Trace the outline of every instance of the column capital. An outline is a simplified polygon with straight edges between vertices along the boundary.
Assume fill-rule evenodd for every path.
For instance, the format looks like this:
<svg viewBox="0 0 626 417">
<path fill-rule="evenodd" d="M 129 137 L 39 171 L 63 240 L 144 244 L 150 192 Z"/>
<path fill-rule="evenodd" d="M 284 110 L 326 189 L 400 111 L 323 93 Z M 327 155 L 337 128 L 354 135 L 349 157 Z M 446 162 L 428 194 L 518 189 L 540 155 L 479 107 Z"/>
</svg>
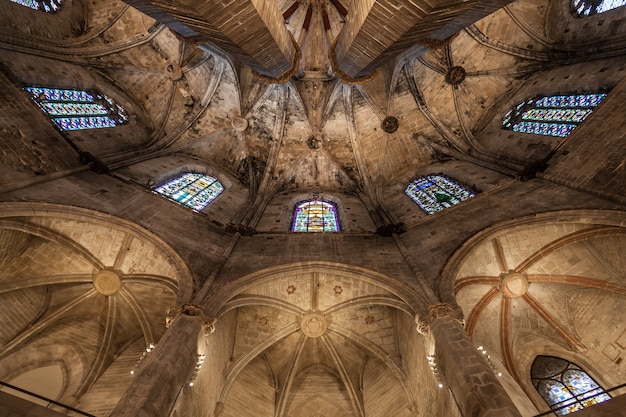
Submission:
<svg viewBox="0 0 626 417">
<path fill-rule="evenodd" d="M 454 306 L 450 304 L 446 303 L 438 303 L 430 306 L 428 310 L 429 316 L 429 323 L 431 323 L 435 320 L 441 318 L 452 318 L 459 322 L 464 327 L 464 318 L 462 310 L 459 306 Z"/>
<path fill-rule="evenodd" d="M 182 304 L 184 305 L 170 307 L 167 314 L 166 321 L 166 327 L 170 327 L 176 318 L 180 316 L 186 316 L 193 317 L 199 320 L 203 328 L 204 336 L 207 336 L 215 331 L 216 318 L 205 314 L 203 307 L 193 304 Z"/>
</svg>

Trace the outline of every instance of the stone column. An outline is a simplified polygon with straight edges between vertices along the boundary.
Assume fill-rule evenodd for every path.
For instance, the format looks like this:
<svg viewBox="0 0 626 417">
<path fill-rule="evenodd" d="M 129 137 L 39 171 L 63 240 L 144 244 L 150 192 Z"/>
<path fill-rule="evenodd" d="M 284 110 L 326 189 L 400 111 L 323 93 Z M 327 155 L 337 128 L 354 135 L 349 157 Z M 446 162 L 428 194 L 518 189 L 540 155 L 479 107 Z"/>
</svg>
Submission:
<svg viewBox="0 0 626 417">
<path fill-rule="evenodd" d="M 462 314 L 459 309 L 446 304 L 434 304 L 429 309 L 429 330 L 434 341 L 436 367 L 443 377 L 443 381 L 448 384 L 464 417 L 522 417 L 484 357 L 477 349 L 469 338 L 462 325 Z"/>
<path fill-rule="evenodd" d="M 170 309 L 167 321 L 169 327 L 136 375 L 134 380 L 109 417 L 145 417 L 166 416 L 171 409 L 181 388 L 189 382 L 197 363 L 199 339 L 213 332 L 216 319 L 208 319 L 203 313 L 201 307 L 189 304 Z"/>
</svg>

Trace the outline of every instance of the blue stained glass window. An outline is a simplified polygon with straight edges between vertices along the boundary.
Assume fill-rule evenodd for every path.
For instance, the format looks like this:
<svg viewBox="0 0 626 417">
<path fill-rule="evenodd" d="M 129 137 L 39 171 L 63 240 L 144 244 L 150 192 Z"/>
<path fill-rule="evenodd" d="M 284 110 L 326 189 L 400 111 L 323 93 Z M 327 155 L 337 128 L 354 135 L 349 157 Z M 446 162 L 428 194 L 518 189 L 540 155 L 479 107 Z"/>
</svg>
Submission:
<svg viewBox="0 0 626 417">
<path fill-rule="evenodd" d="M 62 0 L 10 0 L 13 2 L 32 9 L 35 10 L 40 10 L 45 12 L 52 13 L 56 12 L 60 9 L 62 4 Z"/>
<path fill-rule="evenodd" d="M 571 4 L 571 8 L 574 14 L 580 17 L 585 17 L 606 12 L 622 6 L 626 4 L 626 0 L 572 0 Z"/>
<path fill-rule="evenodd" d="M 25 89 L 42 110 L 49 116 L 57 127 L 64 131 L 114 127 L 127 123 L 128 117 L 124 108 L 108 97 L 95 91 L 50 88 L 29 86 Z"/>
<path fill-rule="evenodd" d="M 421 178 L 409 183 L 404 192 L 427 213 L 432 214 L 459 203 L 476 195 L 469 191 L 442 175 L 429 175 Z"/>
<path fill-rule="evenodd" d="M 541 396 L 554 411 L 555 415 L 564 415 L 607 400 L 611 398 L 597 382 L 576 364 L 557 357 L 547 356 L 537 356 L 531 367 L 531 378 L 534 385 Z"/>
<path fill-rule="evenodd" d="M 339 232 L 340 230 L 336 206 L 327 200 L 314 200 L 304 201 L 297 204 L 294 211 L 294 216 L 292 226 L 292 232 Z"/>
<path fill-rule="evenodd" d="M 562 95 L 539 97 L 525 101 L 517 105 L 503 116 L 502 128 L 518 132 L 551 136 L 565 137 L 591 114 L 593 110 L 607 95 L 601 94 L 567 95 Z"/>
<path fill-rule="evenodd" d="M 223 185 L 215 178 L 207 175 L 196 173 L 184 173 L 184 174 L 165 183 L 155 188 L 154 191 L 161 194 L 166 197 L 187 207 L 200 211 L 219 196 L 224 189 Z"/>
</svg>

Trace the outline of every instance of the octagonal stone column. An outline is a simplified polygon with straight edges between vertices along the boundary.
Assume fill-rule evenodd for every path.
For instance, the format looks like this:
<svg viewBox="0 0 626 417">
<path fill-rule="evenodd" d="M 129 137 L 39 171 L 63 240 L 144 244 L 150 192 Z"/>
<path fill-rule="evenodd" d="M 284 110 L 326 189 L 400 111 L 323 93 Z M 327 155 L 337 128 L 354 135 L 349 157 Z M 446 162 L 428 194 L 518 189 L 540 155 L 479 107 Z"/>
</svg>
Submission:
<svg viewBox="0 0 626 417">
<path fill-rule="evenodd" d="M 520 413 L 486 360 L 469 338 L 461 324 L 462 316 L 458 308 L 453 307 L 448 304 L 435 304 L 429 308 L 429 328 L 435 343 L 435 356 L 437 367 L 452 391 L 463 416 L 468 417 L 521 417 Z"/>
<path fill-rule="evenodd" d="M 189 382 L 197 363 L 197 357 L 199 339 L 214 331 L 215 319 L 207 318 L 203 313 L 201 307 L 189 304 L 171 309 L 167 320 L 169 327 L 154 349 L 147 358 L 145 363 L 109 417 L 151 417 L 167 415 L 172 408 L 180 389 Z"/>
</svg>

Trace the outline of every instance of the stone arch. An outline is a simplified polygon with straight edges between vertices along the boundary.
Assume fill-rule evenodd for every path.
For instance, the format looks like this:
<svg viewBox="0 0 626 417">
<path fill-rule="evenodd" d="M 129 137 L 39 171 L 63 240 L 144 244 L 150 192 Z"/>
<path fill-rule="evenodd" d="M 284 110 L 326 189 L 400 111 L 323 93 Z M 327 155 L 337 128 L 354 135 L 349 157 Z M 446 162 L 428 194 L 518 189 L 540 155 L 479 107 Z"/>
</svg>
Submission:
<svg viewBox="0 0 626 417">
<path fill-rule="evenodd" d="M 194 289 L 194 283 L 192 275 L 183 259 L 158 236 L 133 222 L 109 214 L 88 209 L 57 204 L 30 202 L 5 202 L 0 209 L 0 220 L 6 219 L 11 220 L 18 217 L 61 217 L 66 219 L 86 221 L 91 223 L 116 229 L 121 229 L 130 234 L 139 238 L 147 240 L 167 253 L 168 258 L 175 270 L 178 278 L 177 303 L 181 304 L 191 299 Z"/>
<path fill-rule="evenodd" d="M 344 275 L 368 282 L 388 291 L 404 302 L 412 312 L 421 311 L 427 311 L 430 302 L 415 290 L 387 275 L 371 270 L 356 266 L 323 261 L 307 261 L 290 264 L 284 264 L 268 268 L 237 278 L 217 288 L 213 286 L 203 303 L 207 312 L 217 316 L 227 303 L 238 294 L 254 285 L 272 280 L 290 273 L 298 272 L 303 274 L 318 271 Z"/>
<path fill-rule="evenodd" d="M 454 280 L 463 260 L 478 243 L 496 235 L 504 233 L 508 230 L 525 225 L 537 225 L 542 223 L 555 222 L 561 223 L 566 221 L 584 224 L 593 224 L 601 226 L 626 228 L 626 212 L 605 210 L 565 210 L 561 211 L 541 213 L 496 223 L 473 236 L 461 245 L 448 260 L 442 270 L 441 277 L 435 291 L 443 301 L 456 305 L 454 294 Z"/>
<path fill-rule="evenodd" d="M 291 384 L 311 366 L 311 357 L 319 355 L 320 364 L 328 367 L 339 385 L 345 388 L 346 395 L 356 412 L 363 412 L 359 391 L 355 385 L 357 369 L 345 358 L 368 357 L 375 358 L 389 375 L 397 381 L 407 404 L 414 404 L 415 398 L 402 363 L 398 361 L 396 342 L 389 340 L 383 342 L 382 336 L 375 339 L 368 333 L 367 324 L 386 316 L 389 321 L 380 326 L 384 329 L 394 329 L 396 314 L 407 315 L 412 323 L 416 309 L 424 309 L 427 305 L 415 291 L 385 275 L 359 267 L 327 262 L 302 262 L 268 268 L 236 279 L 211 292 L 204 302 L 205 310 L 211 315 L 218 317 L 218 335 L 220 317 L 236 309 L 240 320 L 231 359 L 218 400 L 228 406 L 228 401 L 242 401 L 237 382 L 255 358 L 265 357 L 271 374 L 273 366 L 288 366 L 288 372 L 281 371 L 283 379 L 278 385 L 277 414 L 285 413 L 289 398 L 296 391 L 290 391 Z M 363 314 L 357 326 L 365 327 L 361 335 L 352 321 L 355 314 Z M 277 361 L 277 352 L 290 357 L 287 362 Z M 258 330 L 269 321 L 273 327 L 265 333 Z"/>
<path fill-rule="evenodd" d="M 626 213 L 622 211 L 600 210 L 569 210 L 536 214 L 498 223 L 481 231 L 461 245 L 445 265 L 437 291 L 442 300 L 465 309 L 467 335 L 478 344 L 486 346 L 492 356 L 497 357 L 501 364 L 538 409 L 546 408 L 544 402 L 535 391 L 530 380 L 530 367 L 536 355 L 550 355 L 564 358 L 582 366 L 605 388 L 618 384 L 619 377 L 612 371 L 618 363 L 602 352 L 605 345 L 619 336 L 623 329 L 620 324 L 622 307 L 626 302 L 626 286 L 619 272 L 623 267 L 623 262 L 616 262 L 614 256 L 623 259 L 620 252 L 626 243 Z M 602 323 L 592 318 L 597 314 L 605 318 Z"/>
</svg>

